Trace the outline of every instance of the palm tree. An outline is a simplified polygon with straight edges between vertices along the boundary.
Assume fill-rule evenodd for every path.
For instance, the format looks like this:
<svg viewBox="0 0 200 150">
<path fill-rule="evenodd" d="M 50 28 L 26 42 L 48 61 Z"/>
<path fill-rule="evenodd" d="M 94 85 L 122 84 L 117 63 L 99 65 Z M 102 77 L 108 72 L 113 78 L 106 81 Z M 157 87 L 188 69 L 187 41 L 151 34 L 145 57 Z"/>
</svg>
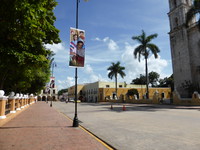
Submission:
<svg viewBox="0 0 200 150">
<path fill-rule="evenodd" d="M 108 74 L 108 76 L 111 80 L 114 76 L 115 78 L 115 85 L 116 97 L 117 95 L 117 79 L 118 73 L 123 79 L 125 75 L 126 77 L 126 75 L 123 70 L 125 70 L 125 67 L 120 66 L 120 62 L 119 61 L 116 63 L 112 63 L 114 62 L 110 63 L 113 64 L 108 68 L 106 69 L 110 71 Z"/>
<path fill-rule="evenodd" d="M 156 54 L 160 52 L 159 48 L 155 45 L 156 44 L 150 43 L 152 39 L 156 38 L 159 35 L 155 34 L 152 34 L 148 36 L 146 36 L 146 34 L 142 29 L 142 34 L 138 36 L 133 36 L 132 39 L 138 41 L 139 44 L 140 42 L 140 45 L 136 47 L 133 54 L 134 54 L 134 55 L 136 59 L 138 54 L 138 59 L 140 63 L 140 59 L 141 55 L 144 56 L 145 60 L 145 64 L 146 80 L 146 93 L 147 91 L 146 96 L 148 100 L 149 97 L 149 90 L 148 86 L 149 82 L 148 77 L 148 71 L 147 60 L 151 51 L 152 55 L 153 53 L 156 59 L 159 56 Z"/>
<path fill-rule="evenodd" d="M 194 2 L 190 9 L 189 10 L 186 15 L 186 26 L 188 27 L 190 21 L 198 14 L 199 14 L 198 27 L 200 32 L 200 0 L 194 0 Z"/>
</svg>

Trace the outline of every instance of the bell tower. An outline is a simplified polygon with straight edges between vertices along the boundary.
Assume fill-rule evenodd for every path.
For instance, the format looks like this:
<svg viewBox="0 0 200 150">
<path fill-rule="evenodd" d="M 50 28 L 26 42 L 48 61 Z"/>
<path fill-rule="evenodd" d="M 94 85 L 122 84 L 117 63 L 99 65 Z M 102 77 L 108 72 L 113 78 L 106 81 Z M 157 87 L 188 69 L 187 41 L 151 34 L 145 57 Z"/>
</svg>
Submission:
<svg viewBox="0 0 200 150">
<path fill-rule="evenodd" d="M 191 81 L 192 83 L 191 64 L 191 60 L 189 46 L 187 29 L 185 25 L 186 21 L 186 14 L 190 8 L 192 4 L 192 0 L 169 0 L 169 4 L 170 12 L 168 13 L 170 24 L 170 33 L 169 31 L 170 41 L 171 51 L 173 70 L 173 74 L 175 83 L 175 87 L 181 96 L 182 97 L 187 97 L 189 96 L 187 91 L 183 88 L 183 84 L 187 81 Z"/>
</svg>

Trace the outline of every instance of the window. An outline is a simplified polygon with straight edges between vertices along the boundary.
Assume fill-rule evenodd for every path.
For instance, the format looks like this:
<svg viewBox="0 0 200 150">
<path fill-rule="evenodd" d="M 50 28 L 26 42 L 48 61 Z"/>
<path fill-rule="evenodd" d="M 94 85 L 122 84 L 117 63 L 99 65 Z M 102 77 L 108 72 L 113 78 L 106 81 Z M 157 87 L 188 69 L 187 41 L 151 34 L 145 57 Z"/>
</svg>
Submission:
<svg viewBox="0 0 200 150">
<path fill-rule="evenodd" d="M 55 94 L 55 90 L 53 90 L 53 94 Z"/>
<path fill-rule="evenodd" d="M 165 98 L 165 93 L 163 92 L 162 91 L 161 96 L 162 99 Z"/>
<path fill-rule="evenodd" d="M 178 19 L 176 16 L 175 21 L 175 27 L 178 27 L 179 24 Z"/>
<path fill-rule="evenodd" d="M 177 7 L 177 2 L 178 1 L 174 0 L 174 6 Z"/>
</svg>

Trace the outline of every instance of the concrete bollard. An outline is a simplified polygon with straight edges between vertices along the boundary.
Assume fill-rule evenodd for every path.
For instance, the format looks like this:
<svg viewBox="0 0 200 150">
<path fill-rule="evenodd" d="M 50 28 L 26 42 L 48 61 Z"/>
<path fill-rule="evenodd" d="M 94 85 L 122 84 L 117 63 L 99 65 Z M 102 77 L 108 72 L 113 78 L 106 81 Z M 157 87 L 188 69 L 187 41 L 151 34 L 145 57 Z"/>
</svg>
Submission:
<svg viewBox="0 0 200 150">
<path fill-rule="evenodd" d="M 21 109 L 23 109 L 25 104 L 24 103 L 24 99 L 23 94 L 20 94 L 20 103 Z"/>
<path fill-rule="evenodd" d="M 0 119 L 5 119 L 6 118 L 5 114 L 5 110 L 7 97 L 4 96 L 4 93 L 6 93 L 2 90 L 0 90 Z"/>
<path fill-rule="evenodd" d="M 10 103 L 11 107 L 10 105 L 10 113 L 16 113 L 15 106 L 15 95 L 14 97 L 15 93 L 14 92 L 10 92 L 12 93 L 10 94 L 8 99 Z"/>
<path fill-rule="evenodd" d="M 15 100 L 17 104 L 16 109 L 17 111 L 21 110 L 20 106 L 21 108 L 20 103 L 19 93 L 16 94 L 16 99 Z"/>
</svg>

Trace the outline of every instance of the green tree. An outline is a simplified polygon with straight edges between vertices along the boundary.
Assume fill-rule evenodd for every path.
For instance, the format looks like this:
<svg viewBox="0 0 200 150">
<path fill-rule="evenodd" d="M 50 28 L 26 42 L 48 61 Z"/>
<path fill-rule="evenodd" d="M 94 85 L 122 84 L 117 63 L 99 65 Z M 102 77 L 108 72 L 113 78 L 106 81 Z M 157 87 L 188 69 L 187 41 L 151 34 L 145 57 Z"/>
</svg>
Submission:
<svg viewBox="0 0 200 150">
<path fill-rule="evenodd" d="M 147 92 L 146 94 L 148 99 L 149 97 L 149 90 L 148 86 L 149 82 L 148 75 L 148 65 L 147 60 L 151 52 L 153 54 L 156 59 L 158 56 L 157 52 L 158 53 L 160 52 L 159 48 L 155 45 L 156 44 L 150 43 L 153 39 L 157 37 L 157 34 L 152 34 L 148 36 L 146 36 L 146 34 L 142 29 L 142 34 L 138 36 L 133 36 L 132 39 L 137 41 L 140 45 L 135 48 L 134 53 L 135 58 L 137 58 L 138 55 L 138 60 L 140 61 L 141 54 L 145 59 L 145 64 L 146 80 L 146 85 Z"/>
<path fill-rule="evenodd" d="M 160 75 L 156 72 L 152 72 L 154 71 L 151 72 L 148 74 L 149 78 L 149 82 L 152 86 L 153 87 L 157 86 L 157 83 L 159 80 Z M 131 84 L 135 84 L 139 85 L 146 84 L 146 76 L 141 74 L 140 73 L 140 77 L 138 78 L 133 79 Z"/>
<path fill-rule="evenodd" d="M 121 66 L 120 67 L 120 62 L 119 61 L 116 63 L 112 62 L 111 64 L 113 64 L 108 68 L 106 69 L 109 71 L 108 76 L 110 79 L 113 79 L 114 76 L 115 80 L 115 85 L 116 97 L 117 95 L 117 81 L 118 73 L 123 79 L 125 75 L 126 77 L 125 71 L 124 73 L 125 67 Z"/>
<path fill-rule="evenodd" d="M 137 89 L 130 89 L 129 91 L 128 89 L 127 96 L 132 96 L 137 95 L 138 97 L 139 93 Z"/>
<path fill-rule="evenodd" d="M 170 86 L 172 91 L 174 91 L 174 82 L 173 73 L 170 77 L 166 77 L 163 79 L 159 79 L 158 83 L 159 81 L 159 85 L 157 86 L 162 87 L 169 87 Z"/>
<path fill-rule="evenodd" d="M 53 10 L 57 4 L 54 0 L 42 0 L 38 1 L 28 0 L 23 0 L 19 1 L 13 0 L 2 0 L 0 7 L 0 68 L 0 89 L 14 90 L 18 89 L 20 91 L 27 91 L 28 89 L 35 92 L 42 88 L 47 79 L 50 75 L 49 71 L 50 67 L 49 66 L 50 62 L 47 58 L 47 55 L 50 54 L 50 50 L 46 49 L 45 44 L 51 44 L 60 42 L 59 35 L 59 30 L 55 28 L 54 24 L 55 18 Z"/>
<path fill-rule="evenodd" d="M 186 15 L 186 26 L 188 27 L 190 21 L 198 14 L 199 15 L 198 24 L 199 32 L 200 30 L 200 0 L 194 0 L 193 4 L 189 10 Z"/>
<path fill-rule="evenodd" d="M 140 73 L 140 77 L 138 78 L 133 79 L 131 84 L 142 85 L 146 84 L 146 76 L 145 76 L 141 74 Z"/>
<path fill-rule="evenodd" d="M 58 94 L 59 96 L 63 94 L 64 93 L 68 92 L 68 91 L 67 87 L 66 89 L 62 89 L 58 91 Z"/>
<path fill-rule="evenodd" d="M 157 83 L 159 80 L 160 75 L 156 72 L 153 71 L 149 73 L 149 83 L 153 86 L 151 87 L 156 87 L 157 85 Z"/>
</svg>

